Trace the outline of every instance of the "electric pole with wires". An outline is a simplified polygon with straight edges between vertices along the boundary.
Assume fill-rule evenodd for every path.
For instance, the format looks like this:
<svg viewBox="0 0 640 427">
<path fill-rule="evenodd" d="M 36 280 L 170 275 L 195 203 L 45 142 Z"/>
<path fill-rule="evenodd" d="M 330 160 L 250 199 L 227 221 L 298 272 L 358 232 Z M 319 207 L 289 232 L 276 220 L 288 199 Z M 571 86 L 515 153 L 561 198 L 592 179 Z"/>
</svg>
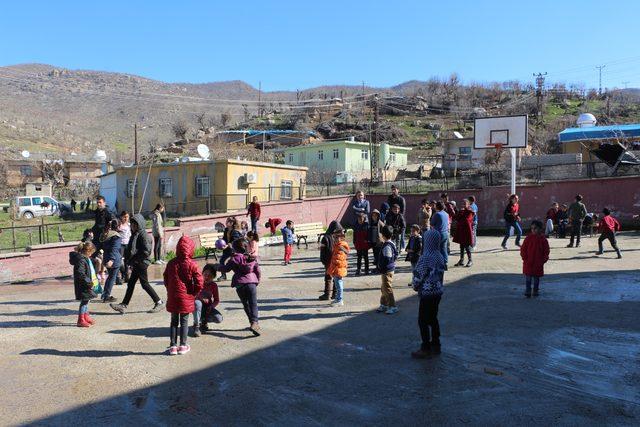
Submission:
<svg viewBox="0 0 640 427">
<path fill-rule="evenodd" d="M 606 67 L 606 64 L 604 65 L 594 67 L 599 70 L 599 89 L 598 93 L 601 97 L 602 93 L 602 69 Z"/>
<path fill-rule="evenodd" d="M 370 135 L 370 140 L 369 155 L 370 163 L 371 183 L 378 182 L 379 178 L 378 167 L 378 156 L 379 152 L 378 137 L 378 121 L 379 119 L 378 96 L 379 95 L 375 94 L 373 100 L 373 116 L 372 131 Z"/>
<path fill-rule="evenodd" d="M 547 75 L 547 71 L 543 73 L 533 74 L 534 77 L 536 77 L 536 117 L 539 123 L 542 119 L 542 102 L 544 86 L 545 78 L 544 76 Z"/>
</svg>

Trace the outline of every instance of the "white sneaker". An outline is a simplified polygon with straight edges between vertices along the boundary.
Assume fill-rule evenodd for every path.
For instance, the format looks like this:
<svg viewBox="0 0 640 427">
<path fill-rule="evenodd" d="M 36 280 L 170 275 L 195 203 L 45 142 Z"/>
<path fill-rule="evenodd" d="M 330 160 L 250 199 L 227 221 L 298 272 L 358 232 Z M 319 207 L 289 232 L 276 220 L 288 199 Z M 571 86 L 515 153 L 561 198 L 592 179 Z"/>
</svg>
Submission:
<svg viewBox="0 0 640 427">
<path fill-rule="evenodd" d="M 344 304 L 343 300 L 337 301 L 334 300 L 331 304 L 332 307 L 341 306 L 345 305 Z"/>
<path fill-rule="evenodd" d="M 378 312 L 385 312 L 387 311 L 389 307 L 385 305 L 382 305 L 382 304 L 375 310 Z"/>
<path fill-rule="evenodd" d="M 388 308 L 385 313 L 388 315 L 396 314 L 399 310 L 398 307 L 394 306 L 392 306 Z"/>
</svg>

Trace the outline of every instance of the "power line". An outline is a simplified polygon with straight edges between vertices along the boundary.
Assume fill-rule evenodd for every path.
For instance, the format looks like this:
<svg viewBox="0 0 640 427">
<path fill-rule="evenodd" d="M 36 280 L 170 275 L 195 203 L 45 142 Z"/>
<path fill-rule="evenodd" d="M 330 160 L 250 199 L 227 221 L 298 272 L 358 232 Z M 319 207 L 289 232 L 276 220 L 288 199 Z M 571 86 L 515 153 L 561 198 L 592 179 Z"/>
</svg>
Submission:
<svg viewBox="0 0 640 427">
<path fill-rule="evenodd" d="M 594 67 L 599 70 L 599 90 L 598 92 L 600 96 L 602 93 L 602 69 L 606 67 L 606 64 L 602 64 L 604 65 Z"/>
</svg>

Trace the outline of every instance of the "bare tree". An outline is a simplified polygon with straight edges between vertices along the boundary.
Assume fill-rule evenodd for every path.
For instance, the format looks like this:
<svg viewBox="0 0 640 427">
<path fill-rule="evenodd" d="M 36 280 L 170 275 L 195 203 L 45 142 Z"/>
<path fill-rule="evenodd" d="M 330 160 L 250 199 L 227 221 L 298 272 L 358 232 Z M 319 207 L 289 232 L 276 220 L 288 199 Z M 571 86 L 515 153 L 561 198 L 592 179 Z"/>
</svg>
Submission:
<svg viewBox="0 0 640 427">
<path fill-rule="evenodd" d="M 65 179 L 65 169 L 63 160 L 43 159 L 39 164 L 39 168 L 42 174 L 43 181 L 51 183 L 54 187 L 64 186 L 66 184 Z"/>
<path fill-rule="evenodd" d="M 230 122 L 232 118 L 231 114 L 227 111 L 225 111 L 220 114 L 220 122 L 222 126 L 222 127 L 226 127 Z"/>
<path fill-rule="evenodd" d="M 181 139 L 185 139 L 186 136 L 189 131 L 189 127 L 188 126 L 184 121 L 180 120 L 171 125 L 171 129 L 175 137 Z"/>
</svg>

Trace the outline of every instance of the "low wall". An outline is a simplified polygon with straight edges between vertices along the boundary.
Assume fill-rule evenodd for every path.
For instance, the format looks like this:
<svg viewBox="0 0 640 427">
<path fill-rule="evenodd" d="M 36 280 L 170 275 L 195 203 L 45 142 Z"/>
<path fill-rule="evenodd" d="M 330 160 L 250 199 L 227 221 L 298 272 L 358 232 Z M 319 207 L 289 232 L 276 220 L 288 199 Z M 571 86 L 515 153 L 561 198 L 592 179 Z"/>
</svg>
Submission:
<svg viewBox="0 0 640 427">
<path fill-rule="evenodd" d="M 555 182 L 548 182 L 537 185 L 517 186 L 517 193 L 520 197 L 520 209 L 522 218 L 526 222 L 535 219 L 545 219 L 547 211 L 553 202 L 569 204 L 573 202 L 576 194 L 582 194 L 588 211 L 600 213 L 604 207 L 610 208 L 615 216 L 625 225 L 633 224 L 632 216 L 640 213 L 640 177 L 620 177 L 585 180 L 570 180 Z M 448 191 L 450 200 L 458 201 L 471 195 L 476 197 L 479 208 L 479 227 L 498 227 L 504 224 L 503 213 L 510 190 L 508 186 L 497 186 L 478 189 Z M 407 223 L 417 223 L 417 213 L 422 199 L 439 200 L 440 192 L 433 191 L 426 194 L 403 194 L 407 202 L 406 215 Z M 368 195 L 373 208 L 379 208 L 383 202 L 387 200 L 387 195 Z M 342 220 L 350 225 L 352 216 L 350 212 Z"/>
</svg>

